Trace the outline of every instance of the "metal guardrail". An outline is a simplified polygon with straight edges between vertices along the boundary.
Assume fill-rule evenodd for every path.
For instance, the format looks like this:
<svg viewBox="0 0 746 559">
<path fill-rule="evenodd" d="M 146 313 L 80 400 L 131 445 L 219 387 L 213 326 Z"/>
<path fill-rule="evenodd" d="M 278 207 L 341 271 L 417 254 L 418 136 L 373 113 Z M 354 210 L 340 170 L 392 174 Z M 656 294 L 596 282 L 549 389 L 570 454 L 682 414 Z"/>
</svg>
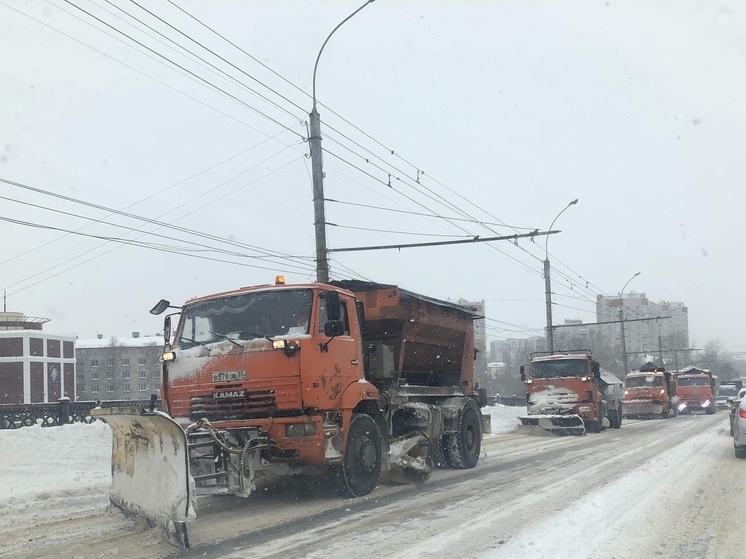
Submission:
<svg viewBox="0 0 746 559">
<path fill-rule="evenodd" d="M 524 395 L 522 396 L 511 396 L 507 397 L 501 396 L 488 396 L 487 401 L 489 405 L 494 405 L 499 404 L 508 406 L 517 407 L 526 406 L 526 396 Z"/>
<path fill-rule="evenodd" d="M 98 401 L 72 401 L 68 398 L 61 398 L 55 403 L 17 404 L 0 404 L 0 429 L 14 429 L 39 424 L 43 427 L 48 427 L 79 422 L 86 423 L 91 423 L 96 420 L 90 416 L 90 411 L 96 407 L 104 408 L 121 406 L 150 408 L 152 400 L 120 400 Z M 160 400 L 155 400 L 155 409 L 160 409 Z"/>
</svg>

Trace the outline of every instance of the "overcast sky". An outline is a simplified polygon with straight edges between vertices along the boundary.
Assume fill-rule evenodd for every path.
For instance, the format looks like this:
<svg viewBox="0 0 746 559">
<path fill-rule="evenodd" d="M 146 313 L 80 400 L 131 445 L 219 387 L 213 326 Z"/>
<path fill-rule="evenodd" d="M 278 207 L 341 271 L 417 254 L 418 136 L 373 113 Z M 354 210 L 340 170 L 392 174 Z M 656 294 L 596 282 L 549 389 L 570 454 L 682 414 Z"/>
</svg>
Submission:
<svg viewBox="0 0 746 559">
<path fill-rule="evenodd" d="M 595 295 L 615 295 L 637 271 L 643 272 L 627 286 L 654 300 L 683 301 L 689 308 L 690 341 L 699 345 L 718 337 L 732 352 L 744 351 L 743 240 L 746 116 L 746 16 L 743 7 L 727 2 L 392 1 L 376 0 L 343 25 L 329 41 L 320 60 L 317 81 L 326 177 L 328 240 L 330 248 L 416 242 L 543 231 L 572 199 L 579 198 L 554 224 L 562 233 L 548 237 L 554 295 L 554 323 L 569 319 L 595 320 Z M 163 22 L 126 0 L 4 0 L 0 5 L 0 177 L 38 190 L 0 183 L 1 288 L 7 291 L 8 310 L 53 319 L 45 330 L 86 337 L 158 332 L 162 320 L 146 312 L 161 297 L 179 304 L 191 296 L 270 281 L 280 272 L 292 283 L 315 279 L 312 197 L 306 126 L 315 57 L 328 33 L 363 2 L 359 1 L 150 1 L 142 4 Z M 363 277 L 440 298 L 485 299 L 490 339 L 542 335 L 545 324 L 543 265 L 546 237 L 529 240 L 452 247 L 332 254 L 333 278 Z M 206 60 L 202 62 L 148 28 L 146 24 Z M 107 207 L 158 223 L 110 213 Z"/>
</svg>

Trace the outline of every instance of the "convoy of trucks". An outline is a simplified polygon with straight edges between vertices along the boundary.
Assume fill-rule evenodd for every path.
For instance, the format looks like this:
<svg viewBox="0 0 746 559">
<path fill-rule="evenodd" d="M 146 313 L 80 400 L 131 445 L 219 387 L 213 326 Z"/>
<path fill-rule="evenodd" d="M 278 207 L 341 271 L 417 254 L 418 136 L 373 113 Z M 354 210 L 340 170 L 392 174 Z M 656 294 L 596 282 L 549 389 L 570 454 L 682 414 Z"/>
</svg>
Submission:
<svg viewBox="0 0 746 559">
<path fill-rule="evenodd" d="M 653 418 L 658 417 L 667 418 L 676 416 L 678 412 L 677 407 L 678 398 L 677 393 L 676 376 L 662 367 L 658 367 L 650 363 L 646 363 L 638 371 L 634 371 L 627 375 L 624 382 L 623 416 L 629 418 Z"/>
<path fill-rule="evenodd" d="M 395 286 L 356 281 L 287 285 L 279 275 L 274 284 L 248 287 L 193 299 L 178 308 L 163 300 L 151 311 L 155 314 L 174 309 L 164 320 L 164 337 L 167 343 L 162 356 L 162 412 L 127 408 L 97 409 L 92 413 L 113 427 L 112 502 L 126 512 L 139 514 L 168 528 L 172 541 L 188 548 L 186 522 L 195 516 L 195 495 L 227 493 L 246 497 L 263 484 L 288 475 L 324 476 L 349 496 L 364 496 L 374 489 L 383 473 L 395 472 L 406 480 L 424 481 L 432 467 L 473 468 L 478 463 L 483 433 L 490 433 L 490 416 L 480 413 L 487 396 L 474 382 L 474 312 L 465 307 L 416 294 Z M 172 339 L 171 315 L 181 315 Z"/>
<path fill-rule="evenodd" d="M 528 368 L 521 366 L 520 371 L 526 387 L 527 415 L 519 418 L 523 425 L 536 426 L 554 434 L 565 435 L 583 435 L 586 431 L 599 432 L 608 427 L 619 428 L 622 422 L 622 381 L 609 372 L 601 369 L 599 363 L 593 359 L 589 350 L 549 354 L 533 353 L 529 356 Z"/>
<path fill-rule="evenodd" d="M 155 315 L 174 309 L 165 316 L 161 398 L 163 411 L 155 411 L 155 394 L 150 407 L 98 408 L 90 414 L 110 424 L 113 433 L 111 502 L 128 514 L 137 514 L 165 527 L 172 542 L 189 548 L 186 523 L 195 517 L 197 495 L 230 494 L 248 498 L 257 488 L 287 476 L 317 476 L 354 498 L 369 494 L 384 477 L 424 483 L 433 467 L 468 469 L 478 465 L 483 434 L 491 432 L 490 416 L 481 414 L 488 397 L 474 380 L 474 310 L 453 303 L 437 300 L 390 285 L 355 280 L 289 285 L 278 275 L 274 284 L 247 287 L 191 299 L 179 308 L 162 299 L 151 311 Z M 577 435 L 621 427 L 623 417 L 669 417 L 699 409 L 714 414 L 716 380 L 709 371 L 691 368 L 674 374 L 649 364 L 621 380 L 601 368 L 588 350 L 532 354 L 520 371 L 526 390 L 527 415 L 519 420 L 557 435 Z M 170 320 L 173 315 L 180 315 L 174 331 Z"/>
</svg>

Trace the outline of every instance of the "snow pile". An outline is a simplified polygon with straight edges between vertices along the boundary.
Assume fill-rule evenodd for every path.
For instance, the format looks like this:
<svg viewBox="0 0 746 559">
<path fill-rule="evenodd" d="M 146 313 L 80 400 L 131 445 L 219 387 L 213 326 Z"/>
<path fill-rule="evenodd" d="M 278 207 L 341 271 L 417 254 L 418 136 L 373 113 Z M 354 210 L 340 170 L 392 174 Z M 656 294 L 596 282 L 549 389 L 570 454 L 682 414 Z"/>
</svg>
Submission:
<svg viewBox="0 0 746 559">
<path fill-rule="evenodd" d="M 527 409 L 525 406 L 517 407 L 498 404 L 493 406 L 487 406 L 482 409 L 482 415 L 491 415 L 492 429 L 492 434 L 498 434 L 512 432 L 517 427 L 522 425 L 518 417 L 527 414 Z"/>
<path fill-rule="evenodd" d="M 16 430 L 0 430 L 0 530 L 11 528 L 19 523 L 34 522 L 56 516 L 68 518 L 88 512 L 93 509 L 104 510 L 108 504 L 108 492 L 111 479 L 111 432 L 109 427 L 100 421 L 89 425 L 80 423 L 54 427 L 26 427 Z"/>
</svg>

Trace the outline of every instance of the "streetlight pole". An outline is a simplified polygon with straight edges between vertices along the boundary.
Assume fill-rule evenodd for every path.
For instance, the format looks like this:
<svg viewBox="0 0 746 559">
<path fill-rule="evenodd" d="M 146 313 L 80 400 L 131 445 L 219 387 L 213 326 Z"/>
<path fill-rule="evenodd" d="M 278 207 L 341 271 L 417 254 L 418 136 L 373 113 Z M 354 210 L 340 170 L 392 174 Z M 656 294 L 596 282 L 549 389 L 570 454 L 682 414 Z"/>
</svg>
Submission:
<svg viewBox="0 0 746 559">
<path fill-rule="evenodd" d="M 316 76 L 319 60 L 324 48 L 331 37 L 340 27 L 374 0 L 368 0 L 363 5 L 338 24 L 327 37 L 320 49 L 314 66 L 312 88 L 312 110 L 309 115 L 310 121 L 310 134 L 309 141 L 312 164 L 312 173 L 315 235 L 316 249 L 316 278 L 318 282 L 327 283 L 329 279 L 329 272 L 328 253 L 326 237 L 325 204 L 323 188 L 323 160 L 321 142 L 320 116 L 317 110 L 316 93 Z"/>
<path fill-rule="evenodd" d="M 641 272 L 637 272 L 625 283 L 620 293 L 619 301 L 620 305 L 619 312 L 619 318 L 621 330 L 621 340 L 624 372 L 625 378 L 628 372 L 628 364 L 626 348 L 625 330 L 624 326 L 623 299 L 624 290 L 627 286 L 635 277 L 639 276 Z"/>
<path fill-rule="evenodd" d="M 547 346 L 547 350 L 552 355 L 554 351 L 554 341 L 552 321 L 551 283 L 550 276 L 550 264 L 548 256 L 548 235 L 545 244 L 545 258 L 543 263 L 544 267 L 545 290 L 546 308 L 546 316 L 547 324 L 546 328 Z M 551 231 L 554 224 L 562 213 L 570 207 L 578 202 L 578 199 L 574 199 L 555 217 L 550 226 Z"/>
</svg>

